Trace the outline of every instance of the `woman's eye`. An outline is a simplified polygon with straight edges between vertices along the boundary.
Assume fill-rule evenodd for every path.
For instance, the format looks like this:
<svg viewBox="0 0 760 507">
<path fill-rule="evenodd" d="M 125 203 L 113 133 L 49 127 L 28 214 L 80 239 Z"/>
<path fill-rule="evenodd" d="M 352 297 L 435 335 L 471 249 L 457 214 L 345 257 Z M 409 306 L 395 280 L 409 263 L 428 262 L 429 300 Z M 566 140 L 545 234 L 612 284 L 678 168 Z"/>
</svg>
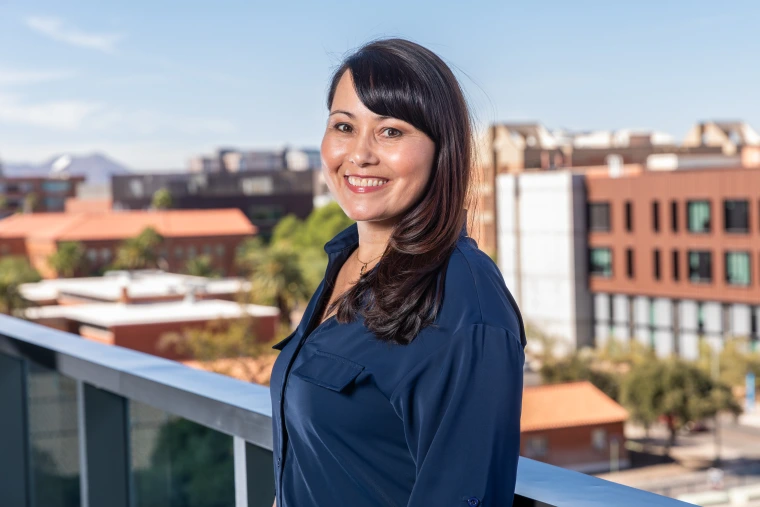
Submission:
<svg viewBox="0 0 760 507">
<path fill-rule="evenodd" d="M 401 132 L 397 129 L 388 127 L 385 130 L 387 137 L 397 137 L 401 135 Z"/>
<path fill-rule="evenodd" d="M 351 126 L 347 124 L 343 123 L 339 123 L 334 126 L 334 128 L 341 132 L 347 133 L 351 132 Z"/>
</svg>

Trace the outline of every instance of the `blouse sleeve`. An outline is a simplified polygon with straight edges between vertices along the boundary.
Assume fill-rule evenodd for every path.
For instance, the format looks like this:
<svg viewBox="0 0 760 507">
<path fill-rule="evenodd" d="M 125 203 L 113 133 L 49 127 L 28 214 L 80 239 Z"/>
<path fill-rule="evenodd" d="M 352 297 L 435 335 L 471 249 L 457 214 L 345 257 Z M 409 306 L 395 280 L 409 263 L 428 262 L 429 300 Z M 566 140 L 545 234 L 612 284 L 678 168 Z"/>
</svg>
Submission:
<svg viewBox="0 0 760 507">
<path fill-rule="evenodd" d="M 416 479 L 407 507 L 509 507 L 513 502 L 520 445 L 520 421 L 522 402 L 524 353 L 518 329 L 509 330 L 484 324 L 474 324 L 457 332 L 449 342 L 404 377 L 391 396 L 391 402 L 402 419 L 407 442 L 416 466 Z"/>
</svg>

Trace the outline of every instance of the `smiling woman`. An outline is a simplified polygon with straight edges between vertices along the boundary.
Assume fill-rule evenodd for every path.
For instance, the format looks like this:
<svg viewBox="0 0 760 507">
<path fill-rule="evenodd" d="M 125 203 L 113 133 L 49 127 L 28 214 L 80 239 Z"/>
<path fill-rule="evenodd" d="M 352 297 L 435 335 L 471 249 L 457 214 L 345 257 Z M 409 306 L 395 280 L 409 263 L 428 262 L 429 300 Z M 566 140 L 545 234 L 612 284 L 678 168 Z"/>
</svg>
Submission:
<svg viewBox="0 0 760 507">
<path fill-rule="evenodd" d="M 298 329 L 274 347 L 280 351 L 271 375 L 276 506 L 283 507 L 342 505 L 356 507 L 511 506 L 518 462 L 525 337 L 519 310 L 494 262 L 468 237 L 466 221 L 472 157 L 471 123 L 462 91 L 448 66 L 430 50 L 407 40 L 389 39 L 369 43 L 347 58 L 333 76 L 327 102 L 329 112 L 321 148 L 323 174 L 329 189 L 345 213 L 356 222 L 324 245 L 329 260 L 324 280 L 310 300 Z"/>
</svg>

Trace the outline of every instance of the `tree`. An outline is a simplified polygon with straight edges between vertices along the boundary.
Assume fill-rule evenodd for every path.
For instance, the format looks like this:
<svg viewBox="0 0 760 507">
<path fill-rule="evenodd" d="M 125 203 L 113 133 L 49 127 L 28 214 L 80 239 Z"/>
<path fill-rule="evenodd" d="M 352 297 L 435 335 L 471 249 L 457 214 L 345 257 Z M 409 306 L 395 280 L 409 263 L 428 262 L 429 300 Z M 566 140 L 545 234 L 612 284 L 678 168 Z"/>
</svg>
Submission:
<svg viewBox="0 0 760 507">
<path fill-rule="evenodd" d="M 155 209 L 170 209 L 173 204 L 173 200 L 171 194 L 168 189 L 164 188 L 160 188 L 153 194 L 152 198 L 152 202 L 151 206 Z"/>
<path fill-rule="evenodd" d="M 156 230 L 151 227 L 146 227 L 137 237 L 127 239 L 121 244 L 117 250 L 113 267 L 115 269 L 139 269 L 156 267 L 158 258 L 158 248 L 163 242 L 163 238 Z"/>
<path fill-rule="evenodd" d="M 720 411 L 727 410 L 737 415 L 743 410 L 731 394 L 729 387 L 724 384 L 715 382 L 698 366 L 678 358 L 648 361 L 637 363 L 625 378 L 621 390 L 621 401 L 629 410 L 633 419 L 641 423 L 647 428 L 660 417 L 664 417 L 670 433 L 668 447 L 675 444 L 677 432 L 688 422 L 716 416 Z"/>
<path fill-rule="evenodd" d="M 67 278 L 73 277 L 78 273 L 86 271 L 88 264 L 86 256 L 86 248 L 81 242 L 72 241 L 59 244 L 57 250 L 48 257 L 48 263 L 56 272 L 60 276 Z"/>
<path fill-rule="evenodd" d="M 267 247 L 259 239 L 255 238 L 247 242 L 241 254 L 240 263 L 248 269 L 251 274 L 251 287 L 250 302 L 265 305 L 273 305 L 279 307 L 281 323 L 290 325 L 290 313 L 297 302 L 308 298 L 311 294 L 307 288 L 300 263 L 300 257 L 289 244 L 274 244 Z"/>
<path fill-rule="evenodd" d="M 24 283 L 36 282 L 41 280 L 39 273 L 31 266 L 25 257 L 19 256 L 8 256 L 0 258 L 0 312 L 11 315 L 17 310 L 25 307 L 27 303 L 21 295 L 19 291 L 19 286 Z"/>
<path fill-rule="evenodd" d="M 190 275 L 211 278 L 218 278 L 220 275 L 214 266 L 212 256 L 206 254 L 194 257 L 188 260 L 185 266 L 185 272 Z"/>
<path fill-rule="evenodd" d="M 36 193 L 32 192 L 24 196 L 23 203 L 23 213 L 33 213 L 37 209 L 39 202 L 39 198 Z"/>
<path fill-rule="evenodd" d="M 594 352 L 588 348 L 573 352 L 564 358 L 558 359 L 553 358 L 542 362 L 540 373 L 543 383 L 549 384 L 588 380 L 612 399 L 619 400 L 620 376 L 614 372 L 604 370 L 595 360 Z"/>
<path fill-rule="evenodd" d="M 256 321 L 254 317 L 250 316 L 243 305 L 243 317 L 229 320 L 219 319 L 209 322 L 204 328 L 186 328 L 179 332 L 164 333 L 159 340 L 158 346 L 160 350 L 166 350 L 172 348 L 178 353 L 208 364 L 214 372 L 230 375 L 231 369 L 239 369 L 243 371 L 246 378 L 254 378 L 258 371 L 254 371 L 255 366 L 247 359 L 265 354 L 271 354 L 271 342 L 263 343 L 258 342 L 256 335 Z M 282 327 L 277 338 L 287 332 L 287 328 Z M 216 362 L 220 359 L 230 359 L 227 363 Z"/>
</svg>

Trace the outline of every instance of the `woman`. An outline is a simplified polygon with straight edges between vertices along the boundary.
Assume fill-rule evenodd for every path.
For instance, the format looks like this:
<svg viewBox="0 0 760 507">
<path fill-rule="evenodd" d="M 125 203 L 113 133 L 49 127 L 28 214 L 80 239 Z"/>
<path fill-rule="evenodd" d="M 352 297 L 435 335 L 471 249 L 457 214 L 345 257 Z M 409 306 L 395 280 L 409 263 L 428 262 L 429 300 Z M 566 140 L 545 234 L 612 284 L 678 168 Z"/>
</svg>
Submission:
<svg viewBox="0 0 760 507">
<path fill-rule="evenodd" d="M 324 246 L 329 259 L 325 277 L 312 298 L 296 331 L 273 347 L 281 351 L 272 371 L 271 384 L 276 503 L 279 507 L 375 506 L 414 507 L 474 506 L 503 507 L 512 505 L 519 448 L 525 338 L 521 315 L 495 264 L 466 233 L 466 205 L 471 168 L 471 125 L 464 96 L 452 72 L 436 54 L 407 40 L 393 39 L 371 42 L 347 58 L 335 73 L 328 94 L 329 117 L 321 148 L 324 176 L 332 194 L 353 223 Z"/>
</svg>

